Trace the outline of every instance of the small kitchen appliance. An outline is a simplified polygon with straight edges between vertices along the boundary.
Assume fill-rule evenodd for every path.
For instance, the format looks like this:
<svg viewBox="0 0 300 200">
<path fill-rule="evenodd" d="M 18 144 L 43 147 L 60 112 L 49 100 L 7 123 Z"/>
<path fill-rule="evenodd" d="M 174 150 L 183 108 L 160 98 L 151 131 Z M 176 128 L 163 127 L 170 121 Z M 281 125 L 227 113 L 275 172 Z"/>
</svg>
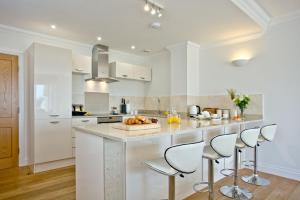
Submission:
<svg viewBox="0 0 300 200">
<path fill-rule="evenodd" d="M 196 105 L 193 105 L 189 107 L 189 113 L 190 117 L 194 117 L 198 115 L 199 114 L 201 114 L 201 110 L 200 106 Z"/>
</svg>

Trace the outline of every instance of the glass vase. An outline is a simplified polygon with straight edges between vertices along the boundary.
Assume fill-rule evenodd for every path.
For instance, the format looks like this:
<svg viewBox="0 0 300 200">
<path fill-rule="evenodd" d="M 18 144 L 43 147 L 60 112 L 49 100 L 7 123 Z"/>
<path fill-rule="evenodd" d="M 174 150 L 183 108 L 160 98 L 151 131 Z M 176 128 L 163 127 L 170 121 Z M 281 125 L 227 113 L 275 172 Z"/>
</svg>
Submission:
<svg viewBox="0 0 300 200">
<path fill-rule="evenodd" d="M 243 119 L 245 118 L 244 113 L 244 108 L 240 108 L 240 118 Z"/>
</svg>

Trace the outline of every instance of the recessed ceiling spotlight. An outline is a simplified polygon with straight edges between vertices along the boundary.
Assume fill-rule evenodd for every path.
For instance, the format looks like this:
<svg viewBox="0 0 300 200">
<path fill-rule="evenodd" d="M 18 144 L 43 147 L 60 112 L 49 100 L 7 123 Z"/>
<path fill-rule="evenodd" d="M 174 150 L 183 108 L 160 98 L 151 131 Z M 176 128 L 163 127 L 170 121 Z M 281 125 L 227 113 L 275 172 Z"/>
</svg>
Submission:
<svg viewBox="0 0 300 200">
<path fill-rule="evenodd" d="M 97 40 L 100 41 L 103 39 L 101 37 L 97 37 Z"/>
<path fill-rule="evenodd" d="M 55 26 L 54 24 L 50 26 L 52 29 L 56 29 L 56 24 Z"/>
<path fill-rule="evenodd" d="M 152 8 L 151 11 L 151 15 L 155 15 L 156 13 L 156 12 L 155 8 Z"/>
<path fill-rule="evenodd" d="M 133 44 L 131 47 L 132 51 L 133 50 L 136 48 Z"/>
</svg>

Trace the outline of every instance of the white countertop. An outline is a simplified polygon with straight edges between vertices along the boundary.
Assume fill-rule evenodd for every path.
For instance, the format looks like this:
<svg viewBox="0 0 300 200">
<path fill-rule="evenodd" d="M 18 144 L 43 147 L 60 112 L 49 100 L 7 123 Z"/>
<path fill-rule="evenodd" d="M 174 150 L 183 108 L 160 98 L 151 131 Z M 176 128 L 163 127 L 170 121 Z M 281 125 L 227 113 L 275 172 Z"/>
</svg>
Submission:
<svg viewBox="0 0 300 200">
<path fill-rule="evenodd" d="M 76 130 L 82 132 L 95 135 L 101 137 L 103 137 L 114 140 L 124 142 L 143 140 L 150 138 L 160 137 L 177 134 L 176 135 L 189 133 L 194 131 L 198 131 L 212 129 L 227 126 L 245 124 L 257 122 L 263 122 L 262 116 L 254 115 L 249 115 L 245 119 L 241 121 L 229 120 L 222 120 L 218 122 L 214 122 L 210 120 L 204 120 L 188 119 L 182 120 L 181 124 L 168 124 L 166 118 L 160 118 L 159 121 L 161 125 L 161 129 L 150 129 L 146 130 L 130 131 L 120 130 L 112 127 L 113 124 L 105 124 L 91 125 L 75 127 Z"/>
</svg>

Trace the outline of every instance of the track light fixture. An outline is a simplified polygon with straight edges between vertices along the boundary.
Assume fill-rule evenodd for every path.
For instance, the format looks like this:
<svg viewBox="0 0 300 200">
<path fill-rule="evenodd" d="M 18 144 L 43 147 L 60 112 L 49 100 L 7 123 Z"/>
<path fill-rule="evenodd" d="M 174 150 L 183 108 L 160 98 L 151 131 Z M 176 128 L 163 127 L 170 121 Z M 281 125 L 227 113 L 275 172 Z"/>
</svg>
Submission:
<svg viewBox="0 0 300 200">
<path fill-rule="evenodd" d="M 154 0 L 145 0 L 144 10 L 145 12 L 149 12 L 150 10 L 150 14 L 153 15 L 157 15 L 158 18 L 161 18 L 162 16 L 162 14 L 163 6 L 154 2 Z"/>
</svg>

